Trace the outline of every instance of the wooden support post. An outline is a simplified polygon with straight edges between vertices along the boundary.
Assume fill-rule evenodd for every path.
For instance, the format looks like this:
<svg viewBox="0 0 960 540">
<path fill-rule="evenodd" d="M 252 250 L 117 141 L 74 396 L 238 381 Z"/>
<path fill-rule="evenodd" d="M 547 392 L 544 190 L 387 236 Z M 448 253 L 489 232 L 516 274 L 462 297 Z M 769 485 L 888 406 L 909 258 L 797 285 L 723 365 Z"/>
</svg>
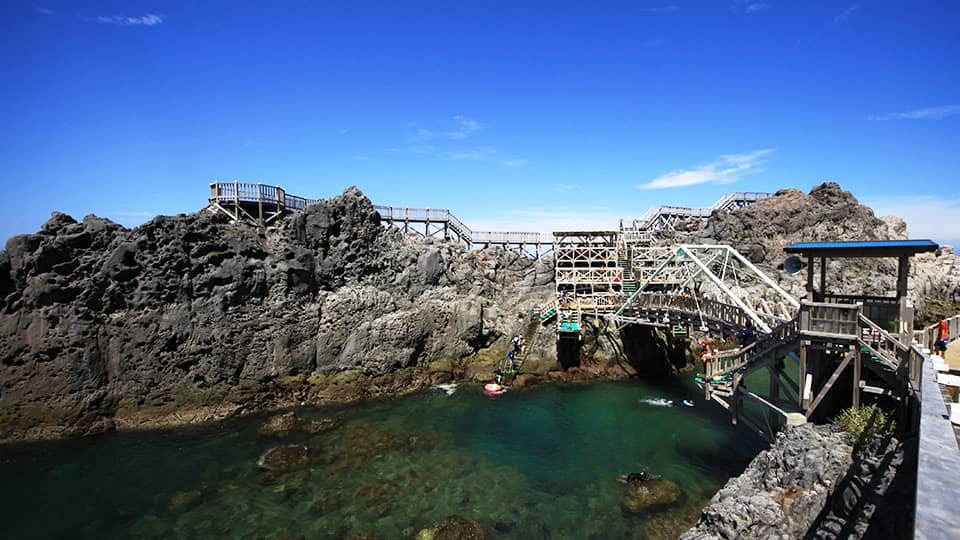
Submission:
<svg viewBox="0 0 960 540">
<path fill-rule="evenodd" d="M 801 345 L 799 356 L 800 357 L 798 375 L 798 405 L 802 410 L 806 408 L 807 404 L 805 398 L 807 390 L 806 386 L 807 368 L 807 347 L 801 343 Z"/>
<path fill-rule="evenodd" d="M 809 419 L 817 407 L 835 383 L 854 355 L 852 351 L 843 356 L 844 358 L 828 380 L 823 386 L 811 405 L 805 413 L 806 418 Z"/>
<path fill-rule="evenodd" d="M 263 214 L 263 186 L 260 182 L 257 185 L 258 213 L 258 224 L 261 229 L 264 225 Z"/>
<path fill-rule="evenodd" d="M 820 296 L 819 301 L 825 301 L 826 295 L 826 258 L 821 256 L 820 261 L 820 287 L 819 294 Z"/>
<path fill-rule="evenodd" d="M 236 216 L 235 221 L 239 221 L 240 217 L 239 194 L 239 182 L 235 181 L 234 191 L 235 215 Z"/>
<path fill-rule="evenodd" d="M 769 384 L 770 388 L 770 392 L 769 397 L 771 402 L 775 403 L 779 402 L 779 397 L 780 393 L 779 388 L 779 367 L 781 363 L 775 359 L 773 363 L 768 369 L 770 380 Z"/>
<path fill-rule="evenodd" d="M 812 302 L 816 301 L 814 294 L 814 287 L 813 283 L 814 277 L 814 268 L 813 264 L 814 260 L 812 256 L 808 256 L 807 273 L 807 301 Z"/>
<path fill-rule="evenodd" d="M 855 357 L 853 361 L 854 362 L 853 381 L 853 389 L 852 404 L 854 408 L 859 408 L 860 404 L 861 376 L 861 368 L 862 356 L 858 349 L 853 352 Z"/>
</svg>

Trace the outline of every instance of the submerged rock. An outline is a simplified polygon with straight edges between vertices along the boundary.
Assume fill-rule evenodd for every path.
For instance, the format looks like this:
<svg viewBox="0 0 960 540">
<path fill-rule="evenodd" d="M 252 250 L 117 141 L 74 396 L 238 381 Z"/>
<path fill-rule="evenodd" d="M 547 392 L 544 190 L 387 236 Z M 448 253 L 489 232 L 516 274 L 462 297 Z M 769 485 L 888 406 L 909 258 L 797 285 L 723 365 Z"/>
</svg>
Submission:
<svg viewBox="0 0 960 540">
<path fill-rule="evenodd" d="M 626 513 L 639 515 L 663 511 L 682 501 L 684 495 L 682 490 L 675 482 L 660 478 L 652 478 L 647 480 L 628 482 L 627 490 L 620 508 Z"/>
<path fill-rule="evenodd" d="M 294 411 L 274 416 L 269 419 L 259 428 L 258 432 L 261 436 L 281 438 L 297 434 L 312 435 L 334 429 L 339 425 L 339 421 L 334 418 L 308 419 L 298 417 Z"/>
<path fill-rule="evenodd" d="M 203 492 L 199 490 L 177 492 L 167 503 L 167 508 L 173 512 L 181 512 L 189 509 L 197 505 L 201 500 L 203 496 Z"/>
<path fill-rule="evenodd" d="M 487 536 L 486 532 L 478 522 L 470 518 L 461 516 L 451 516 L 430 528 L 421 530 L 416 537 L 417 540 L 485 540 Z"/>
<path fill-rule="evenodd" d="M 271 448 L 261 455 L 257 462 L 258 467 L 265 470 L 275 472 L 286 472 L 305 468 L 310 462 L 309 447 L 301 445 L 286 446 Z"/>
</svg>

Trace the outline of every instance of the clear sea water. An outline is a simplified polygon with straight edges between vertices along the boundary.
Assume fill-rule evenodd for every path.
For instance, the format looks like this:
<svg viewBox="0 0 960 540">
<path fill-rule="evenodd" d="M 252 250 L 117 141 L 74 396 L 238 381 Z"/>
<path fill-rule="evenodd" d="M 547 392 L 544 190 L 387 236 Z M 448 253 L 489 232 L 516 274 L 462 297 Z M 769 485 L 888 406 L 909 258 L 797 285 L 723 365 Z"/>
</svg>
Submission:
<svg viewBox="0 0 960 540">
<path fill-rule="evenodd" d="M 356 533 L 374 533 L 385 539 L 414 538 L 419 530 L 452 515 L 470 516 L 486 528 L 490 538 L 557 539 L 674 538 L 697 520 L 700 510 L 728 477 L 739 474 L 764 444 L 747 430 L 732 425 L 721 407 L 705 402 L 691 381 L 675 379 L 662 382 L 608 382 L 579 385 L 547 385 L 494 397 L 483 396 L 480 386 L 460 386 L 452 396 L 438 390 L 411 396 L 340 407 L 296 409 L 299 417 L 337 417 L 341 423 L 334 431 L 272 440 L 257 433 L 268 413 L 206 426 L 149 432 L 115 433 L 72 441 L 0 447 L 0 538 L 343 538 Z M 645 516 L 626 515 L 620 507 L 626 488 L 615 480 L 617 475 L 644 470 L 681 485 L 686 499 L 668 512 Z M 312 462 L 306 469 L 279 475 L 257 471 L 257 458 L 270 447 L 288 444 L 309 445 Z M 695 399 L 696 407 L 682 406 L 682 399 Z M 673 400 L 673 406 L 658 405 L 656 400 Z"/>
</svg>

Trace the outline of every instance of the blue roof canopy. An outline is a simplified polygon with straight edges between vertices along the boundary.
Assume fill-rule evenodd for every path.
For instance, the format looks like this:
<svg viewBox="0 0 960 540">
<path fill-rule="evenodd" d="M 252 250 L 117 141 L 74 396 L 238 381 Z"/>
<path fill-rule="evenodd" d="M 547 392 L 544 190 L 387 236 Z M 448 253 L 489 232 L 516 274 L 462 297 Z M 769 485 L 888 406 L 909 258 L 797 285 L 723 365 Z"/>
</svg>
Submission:
<svg viewBox="0 0 960 540">
<path fill-rule="evenodd" d="M 924 252 L 933 252 L 940 248 L 938 244 L 928 239 L 912 239 L 910 240 L 861 241 L 833 242 L 814 242 L 798 243 L 787 246 L 783 251 L 811 257 L 893 257 L 910 256 Z"/>
</svg>

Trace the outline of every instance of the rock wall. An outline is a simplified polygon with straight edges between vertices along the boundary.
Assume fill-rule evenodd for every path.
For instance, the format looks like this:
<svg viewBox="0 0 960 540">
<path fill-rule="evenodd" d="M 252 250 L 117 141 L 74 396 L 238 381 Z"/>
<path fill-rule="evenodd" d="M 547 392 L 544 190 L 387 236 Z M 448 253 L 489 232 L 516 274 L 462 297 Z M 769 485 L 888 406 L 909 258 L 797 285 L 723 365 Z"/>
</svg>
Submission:
<svg viewBox="0 0 960 540">
<path fill-rule="evenodd" d="M 0 439 L 75 434 L 107 429 L 125 417 L 207 407 L 234 410 L 265 390 L 285 382 L 314 382 L 317 389 L 351 378 L 380 376 L 405 368 L 413 374 L 423 371 L 423 380 L 405 379 L 408 385 L 429 383 L 428 365 L 446 362 L 448 370 L 467 357 L 505 350 L 508 337 L 526 324 L 522 317 L 551 297 L 552 269 L 547 260 L 538 262 L 501 250 L 467 252 L 453 243 L 416 240 L 382 227 L 370 201 L 354 188 L 289 217 L 279 228 L 263 233 L 210 212 L 157 218 L 132 231 L 91 215 L 80 222 L 56 212 L 37 234 L 11 237 L 0 260 Z M 541 343 L 532 356 L 554 354 Z M 552 339 L 545 330 L 542 343 Z"/>
<path fill-rule="evenodd" d="M 804 425 L 783 431 L 769 449 L 762 452 L 751 462 L 740 476 L 732 479 L 713 497 L 702 513 L 697 525 L 681 536 L 681 540 L 734 539 L 801 539 L 817 520 L 831 493 L 852 462 L 852 448 L 847 443 L 844 433 L 834 430 L 829 426 Z"/>
</svg>

